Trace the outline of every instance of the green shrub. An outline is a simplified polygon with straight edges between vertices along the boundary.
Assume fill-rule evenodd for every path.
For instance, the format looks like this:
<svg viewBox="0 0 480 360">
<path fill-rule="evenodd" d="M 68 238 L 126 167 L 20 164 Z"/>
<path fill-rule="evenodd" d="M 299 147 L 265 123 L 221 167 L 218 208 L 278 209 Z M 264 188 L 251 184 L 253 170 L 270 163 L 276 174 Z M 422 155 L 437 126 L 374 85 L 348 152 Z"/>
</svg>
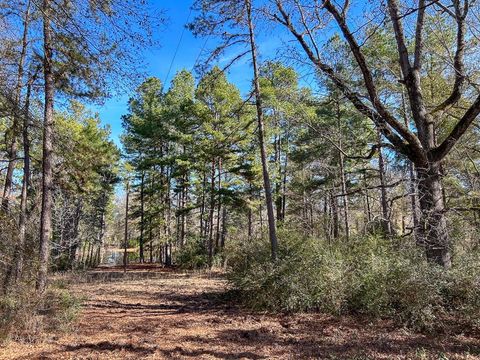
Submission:
<svg viewBox="0 0 480 360">
<path fill-rule="evenodd" d="M 174 261 L 176 265 L 183 269 L 195 270 L 204 268 L 208 266 L 208 252 L 202 239 L 190 238 L 184 246 L 175 253 L 175 257 Z"/>
<path fill-rule="evenodd" d="M 480 255 L 477 251 L 463 256 L 455 261 L 455 266 L 448 272 L 445 285 L 442 290 L 447 310 L 454 313 L 458 316 L 462 316 L 464 321 L 472 322 L 476 327 L 480 328 Z"/>
<path fill-rule="evenodd" d="M 252 308 L 276 311 L 297 311 L 314 310 L 336 315 L 345 314 L 360 314 L 377 318 L 391 318 L 412 328 L 428 330 L 438 326 L 446 315 L 452 315 L 474 326 L 480 314 L 480 262 L 479 257 L 457 258 L 455 267 L 447 271 L 427 262 L 419 249 L 404 239 L 385 239 L 380 236 L 369 236 L 365 238 L 357 238 L 347 242 L 341 240 L 330 243 L 321 240 L 303 237 L 287 232 L 280 232 L 280 246 L 276 263 L 271 261 L 268 240 L 236 245 L 234 254 L 229 260 L 228 279 L 246 304 Z"/>
<path fill-rule="evenodd" d="M 240 291 L 244 300 L 251 306 L 255 308 L 264 308 L 272 310 L 291 311 L 310 309 L 317 309 L 340 314 L 346 302 L 346 283 L 345 278 L 348 274 L 348 269 L 345 262 L 333 248 L 324 253 L 311 238 L 300 241 L 288 233 L 284 233 L 280 236 L 282 240 L 277 263 L 271 263 L 270 249 L 267 243 L 260 242 L 239 246 L 235 255 L 230 258 L 228 277 L 234 287 Z"/>
</svg>

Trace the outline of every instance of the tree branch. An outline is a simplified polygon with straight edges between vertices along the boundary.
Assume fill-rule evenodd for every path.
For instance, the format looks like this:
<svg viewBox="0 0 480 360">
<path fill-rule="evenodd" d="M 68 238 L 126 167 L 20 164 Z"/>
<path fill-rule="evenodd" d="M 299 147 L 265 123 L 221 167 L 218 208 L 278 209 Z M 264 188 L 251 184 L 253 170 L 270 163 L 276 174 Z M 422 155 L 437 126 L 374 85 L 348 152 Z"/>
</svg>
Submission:
<svg viewBox="0 0 480 360">
<path fill-rule="evenodd" d="M 442 111 L 456 103 L 461 98 L 461 90 L 466 78 L 465 73 L 464 58 L 465 48 L 466 18 L 468 11 L 468 0 L 466 0 L 463 10 L 460 7 L 459 0 L 454 0 L 453 2 L 455 9 L 455 18 L 457 25 L 457 36 L 456 38 L 457 46 L 454 58 L 454 62 L 453 66 L 455 74 L 455 80 L 452 91 L 449 97 L 431 111 L 432 114 Z"/>
<path fill-rule="evenodd" d="M 323 0 L 323 4 L 327 11 L 331 13 L 341 30 L 343 35 L 347 41 L 361 71 L 364 79 L 364 83 L 369 95 L 370 100 L 380 116 L 397 132 L 420 154 L 422 153 L 422 147 L 418 138 L 404 125 L 396 119 L 390 113 L 384 106 L 380 100 L 378 94 L 374 80 L 361 49 L 349 28 L 344 17 L 340 14 L 336 7 L 332 4 L 330 0 Z"/>
<path fill-rule="evenodd" d="M 480 94 L 471 106 L 445 139 L 439 146 L 431 151 L 431 158 L 435 161 L 439 161 L 443 159 L 449 152 L 460 138 L 466 131 L 480 113 Z"/>
</svg>

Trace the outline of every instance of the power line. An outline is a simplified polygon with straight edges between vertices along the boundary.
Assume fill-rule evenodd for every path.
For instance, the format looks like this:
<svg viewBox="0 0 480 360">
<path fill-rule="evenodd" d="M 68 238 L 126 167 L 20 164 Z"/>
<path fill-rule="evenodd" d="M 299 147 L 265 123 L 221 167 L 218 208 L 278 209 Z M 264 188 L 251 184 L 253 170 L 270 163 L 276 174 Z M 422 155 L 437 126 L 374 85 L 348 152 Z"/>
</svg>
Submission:
<svg viewBox="0 0 480 360">
<path fill-rule="evenodd" d="M 172 67 L 178 52 L 185 33 L 186 26 L 184 26 L 182 30 L 181 34 L 172 59 L 166 76 L 164 82 L 164 86 L 166 86 Z M 188 24 L 190 18 L 192 13 L 192 7 L 190 7 L 190 11 L 187 18 L 185 25 Z"/>
<path fill-rule="evenodd" d="M 207 35 L 202 47 L 201 48 L 201 49 L 197 56 L 193 66 L 192 65 L 192 70 L 195 70 L 195 68 L 197 65 L 204 50 L 206 46 L 209 39 L 209 35 Z"/>
</svg>

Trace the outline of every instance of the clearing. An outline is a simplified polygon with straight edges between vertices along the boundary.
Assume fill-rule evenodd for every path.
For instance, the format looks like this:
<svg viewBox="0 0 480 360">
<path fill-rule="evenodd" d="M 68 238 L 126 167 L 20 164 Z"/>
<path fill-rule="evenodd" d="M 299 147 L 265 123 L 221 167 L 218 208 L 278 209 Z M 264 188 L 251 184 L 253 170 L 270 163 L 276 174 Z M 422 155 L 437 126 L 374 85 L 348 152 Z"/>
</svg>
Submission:
<svg viewBox="0 0 480 360">
<path fill-rule="evenodd" d="M 146 265 L 132 267 L 125 278 L 120 269 L 100 269 L 87 274 L 88 281 L 78 281 L 71 285 L 72 290 L 86 299 L 83 309 L 71 333 L 49 335 L 45 341 L 31 344 L 11 342 L 6 348 L 0 349 L 0 359 L 348 359 L 480 359 L 480 340 L 477 334 L 450 335 L 444 334 L 432 337 L 407 331 L 387 321 L 373 323 L 355 318 L 334 318 L 319 314 L 275 315 L 256 313 L 242 309 L 222 296 L 226 284 L 220 275 L 189 274 Z"/>
</svg>

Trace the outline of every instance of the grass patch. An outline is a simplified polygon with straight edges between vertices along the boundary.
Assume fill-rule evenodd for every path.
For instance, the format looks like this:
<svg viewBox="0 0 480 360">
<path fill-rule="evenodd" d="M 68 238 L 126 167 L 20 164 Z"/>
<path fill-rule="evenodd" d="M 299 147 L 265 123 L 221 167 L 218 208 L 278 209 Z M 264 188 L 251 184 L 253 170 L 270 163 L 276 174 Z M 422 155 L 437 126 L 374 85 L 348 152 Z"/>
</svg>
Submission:
<svg viewBox="0 0 480 360">
<path fill-rule="evenodd" d="M 29 289 L 25 287 L 19 287 L 14 291 L 0 296 L 0 342 L 5 342 L 11 339 L 18 341 L 31 342 L 36 342 L 42 340 L 44 335 L 53 332 L 63 332 L 70 331 L 74 322 L 81 308 L 83 300 L 71 294 L 67 289 L 62 288 L 50 287 L 43 295 L 37 295 L 33 289 Z"/>
</svg>

